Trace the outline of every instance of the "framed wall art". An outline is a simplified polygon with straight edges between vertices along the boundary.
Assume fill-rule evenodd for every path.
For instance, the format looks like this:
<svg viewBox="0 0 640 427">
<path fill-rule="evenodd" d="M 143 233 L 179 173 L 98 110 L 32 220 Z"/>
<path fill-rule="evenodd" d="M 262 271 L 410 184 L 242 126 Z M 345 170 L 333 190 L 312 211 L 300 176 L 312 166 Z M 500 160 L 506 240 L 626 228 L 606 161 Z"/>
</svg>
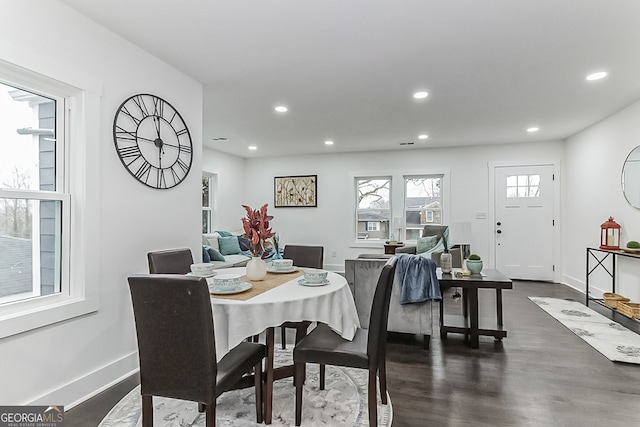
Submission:
<svg viewBox="0 0 640 427">
<path fill-rule="evenodd" d="M 303 176 L 296 176 L 274 177 L 274 207 L 317 207 L 317 175 L 305 175 Z"/>
</svg>

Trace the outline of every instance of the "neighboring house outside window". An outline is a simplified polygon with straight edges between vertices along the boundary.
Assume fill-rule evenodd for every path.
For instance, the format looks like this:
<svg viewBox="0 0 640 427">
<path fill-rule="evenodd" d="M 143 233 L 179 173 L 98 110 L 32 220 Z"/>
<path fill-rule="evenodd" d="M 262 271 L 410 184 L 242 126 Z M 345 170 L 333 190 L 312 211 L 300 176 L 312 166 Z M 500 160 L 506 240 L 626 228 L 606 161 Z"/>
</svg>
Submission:
<svg viewBox="0 0 640 427">
<path fill-rule="evenodd" d="M 389 238 L 389 232 L 391 216 L 391 177 L 356 177 L 355 182 L 357 199 L 356 216 L 356 239 L 376 239 L 385 240 Z"/>
<path fill-rule="evenodd" d="M 417 240 L 421 235 L 424 225 L 429 224 L 437 225 L 442 224 L 443 212 L 442 185 L 443 175 L 439 174 L 437 175 L 427 175 L 405 176 L 404 179 L 405 188 L 404 203 L 406 231 L 406 240 Z"/>
</svg>

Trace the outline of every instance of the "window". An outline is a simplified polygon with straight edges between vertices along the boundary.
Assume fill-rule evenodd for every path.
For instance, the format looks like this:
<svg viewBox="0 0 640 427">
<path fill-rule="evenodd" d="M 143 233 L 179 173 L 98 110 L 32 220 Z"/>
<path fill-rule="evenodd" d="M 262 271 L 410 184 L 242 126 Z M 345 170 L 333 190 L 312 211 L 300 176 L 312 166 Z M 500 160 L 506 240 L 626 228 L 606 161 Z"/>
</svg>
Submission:
<svg viewBox="0 0 640 427">
<path fill-rule="evenodd" d="M 202 179 L 202 232 L 205 234 L 211 233 L 213 216 L 214 198 L 215 189 L 217 180 L 216 179 L 218 176 L 204 173 Z"/>
<path fill-rule="evenodd" d="M 63 274 L 63 260 L 68 258 L 63 242 L 68 239 L 68 231 L 64 224 L 63 212 L 69 209 L 70 196 L 64 187 L 64 139 L 63 135 L 64 99 L 0 83 L 0 113 L 4 119 L 0 123 L 0 205 L 0 246 L 2 253 L 0 260 L 0 305 L 20 300 L 55 294 L 62 292 Z"/>
<path fill-rule="evenodd" d="M 97 311 L 99 307 L 99 266 L 92 256 L 89 237 L 98 236 L 101 213 L 99 196 L 100 180 L 100 159 L 89 146 L 100 141 L 100 108 L 101 84 L 90 76 L 68 71 L 50 61 L 35 61 L 33 71 L 0 59 L 0 184 L 0 315 L 0 338 L 13 335 Z M 68 149 L 71 140 L 74 150 Z"/>
<path fill-rule="evenodd" d="M 443 215 L 442 183 L 444 175 L 404 176 L 405 194 L 404 206 L 405 214 L 406 234 L 405 238 L 408 240 L 416 240 L 420 237 L 425 224 L 442 224 Z"/>
<path fill-rule="evenodd" d="M 507 176 L 506 193 L 507 191 L 506 198 L 533 198 L 540 197 L 540 175 L 536 174 L 530 175 L 513 175 Z"/>
<path fill-rule="evenodd" d="M 381 239 L 385 240 L 389 238 L 389 232 L 391 213 L 391 177 L 360 177 L 356 179 L 357 209 L 356 216 L 356 238 L 361 239 Z"/>
<path fill-rule="evenodd" d="M 380 231 L 380 222 L 367 222 L 367 231 Z"/>
</svg>

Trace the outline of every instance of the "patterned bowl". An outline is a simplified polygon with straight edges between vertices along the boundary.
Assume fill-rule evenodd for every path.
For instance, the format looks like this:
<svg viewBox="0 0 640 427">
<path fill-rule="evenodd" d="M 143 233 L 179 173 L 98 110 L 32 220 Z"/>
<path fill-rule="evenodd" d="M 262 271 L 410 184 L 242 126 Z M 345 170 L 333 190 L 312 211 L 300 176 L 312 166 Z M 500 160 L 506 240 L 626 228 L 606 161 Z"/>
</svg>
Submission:
<svg viewBox="0 0 640 427">
<path fill-rule="evenodd" d="M 304 271 L 304 280 L 308 283 L 321 283 L 325 281 L 327 277 L 328 271 L 324 270 L 309 269 Z"/>
<path fill-rule="evenodd" d="M 190 268 L 193 275 L 200 276 L 210 276 L 213 274 L 214 270 L 214 264 L 206 263 L 198 263 L 194 264 L 191 264 Z"/>
<path fill-rule="evenodd" d="M 221 274 L 215 276 L 213 280 L 213 287 L 218 291 L 225 291 L 234 289 L 238 287 L 241 283 L 241 275 L 233 274 Z"/>
<path fill-rule="evenodd" d="M 290 270 L 293 266 L 293 260 L 289 259 L 280 259 L 276 260 L 272 260 L 271 264 L 275 270 Z"/>
</svg>

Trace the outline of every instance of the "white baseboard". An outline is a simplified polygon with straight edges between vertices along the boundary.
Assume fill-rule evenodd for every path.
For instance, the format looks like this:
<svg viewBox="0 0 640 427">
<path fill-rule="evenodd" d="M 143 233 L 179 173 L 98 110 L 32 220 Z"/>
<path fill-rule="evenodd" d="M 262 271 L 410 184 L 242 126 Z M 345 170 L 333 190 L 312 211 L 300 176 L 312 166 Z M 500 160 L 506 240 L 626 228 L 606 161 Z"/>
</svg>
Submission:
<svg viewBox="0 0 640 427">
<path fill-rule="evenodd" d="M 50 405 L 55 404 L 64 406 L 65 411 L 74 407 L 123 380 L 136 373 L 139 369 L 139 362 L 137 352 L 133 352 L 109 364 L 97 369 L 58 388 L 48 392 L 32 400 L 28 405 Z"/>
</svg>

